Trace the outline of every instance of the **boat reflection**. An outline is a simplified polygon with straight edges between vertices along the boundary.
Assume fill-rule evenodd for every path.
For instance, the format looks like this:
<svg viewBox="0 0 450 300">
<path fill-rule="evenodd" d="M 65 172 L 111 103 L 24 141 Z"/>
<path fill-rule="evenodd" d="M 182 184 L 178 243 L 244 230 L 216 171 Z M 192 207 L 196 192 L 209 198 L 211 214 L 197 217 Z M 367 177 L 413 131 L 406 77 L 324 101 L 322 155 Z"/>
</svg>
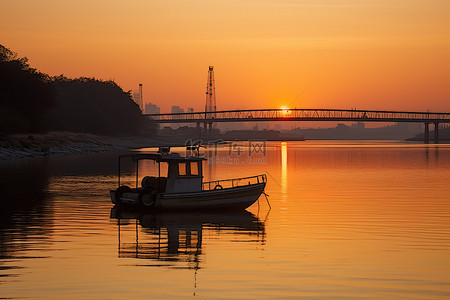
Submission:
<svg viewBox="0 0 450 300">
<path fill-rule="evenodd" d="M 223 212 L 139 212 L 114 206 L 111 211 L 111 218 L 117 219 L 118 229 L 118 258 L 125 258 L 149 259 L 153 261 L 152 266 L 188 269 L 199 269 L 203 258 L 202 247 L 205 238 L 219 238 L 230 239 L 230 242 L 238 241 L 264 245 L 266 240 L 265 224 L 249 211 Z"/>
</svg>

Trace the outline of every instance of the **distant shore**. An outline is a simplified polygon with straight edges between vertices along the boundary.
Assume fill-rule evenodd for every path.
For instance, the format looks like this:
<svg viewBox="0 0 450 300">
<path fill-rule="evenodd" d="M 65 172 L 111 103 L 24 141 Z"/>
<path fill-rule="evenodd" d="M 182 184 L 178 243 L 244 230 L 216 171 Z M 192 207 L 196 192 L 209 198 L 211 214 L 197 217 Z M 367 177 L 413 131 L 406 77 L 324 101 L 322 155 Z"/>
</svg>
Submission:
<svg viewBox="0 0 450 300">
<path fill-rule="evenodd" d="M 0 160 L 4 160 L 31 157 L 36 157 L 52 155 L 63 155 L 80 153 L 101 152 L 124 151 L 133 148 L 151 147 L 165 142 L 160 141 L 156 138 L 132 137 L 110 137 L 87 134 L 68 132 L 51 132 L 44 134 L 27 134 L 13 135 L 0 138 Z"/>
<path fill-rule="evenodd" d="M 20 134 L 0 137 L 0 160 L 14 159 L 46 156 L 53 155 L 64 155 L 82 153 L 125 151 L 131 149 L 149 147 L 157 147 L 163 145 L 169 146 L 182 145 L 188 140 L 197 140 L 184 136 L 179 136 L 139 137 L 132 136 L 114 137 L 68 132 L 52 132 L 44 134 Z M 304 139 L 289 139 L 283 138 L 275 139 L 264 139 L 267 141 L 304 141 Z M 407 141 L 423 141 L 423 137 L 418 136 L 405 140 Z M 440 140 L 443 142 L 450 140 L 448 135 L 443 133 Z M 236 140 L 232 139 L 220 139 L 226 143 Z M 313 140 L 321 140 L 319 139 L 310 139 Z M 432 135 L 429 140 L 432 140 Z"/>
</svg>

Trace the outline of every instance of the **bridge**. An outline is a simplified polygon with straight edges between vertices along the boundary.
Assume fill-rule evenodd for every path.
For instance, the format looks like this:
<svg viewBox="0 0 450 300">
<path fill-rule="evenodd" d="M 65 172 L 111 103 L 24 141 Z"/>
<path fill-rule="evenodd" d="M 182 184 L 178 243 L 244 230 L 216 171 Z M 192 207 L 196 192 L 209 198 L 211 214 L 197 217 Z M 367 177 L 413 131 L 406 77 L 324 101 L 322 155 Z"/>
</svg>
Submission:
<svg viewBox="0 0 450 300">
<path fill-rule="evenodd" d="M 348 110 L 334 109 L 296 109 L 270 109 L 248 110 L 236 110 L 205 112 L 176 113 L 168 114 L 144 114 L 144 116 L 149 117 L 157 123 L 196 123 L 198 127 L 203 123 L 206 129 L 208 125 L 210 129 L 213 123 L 222 122 L 237 122 L 286 121 L 327 121 L 350 122 L 404 122 L 423 123 L 425 127 L 424 142 L 429 142 L 429 124 L 434 124 L 434 138 L 435 142 L 439 142 L 439 125 L 442 123 L 450 123 L 450 113 L 426 112 L 381 111 L 369 110 L 360 110 L 352 109 Z"/>
</svg>

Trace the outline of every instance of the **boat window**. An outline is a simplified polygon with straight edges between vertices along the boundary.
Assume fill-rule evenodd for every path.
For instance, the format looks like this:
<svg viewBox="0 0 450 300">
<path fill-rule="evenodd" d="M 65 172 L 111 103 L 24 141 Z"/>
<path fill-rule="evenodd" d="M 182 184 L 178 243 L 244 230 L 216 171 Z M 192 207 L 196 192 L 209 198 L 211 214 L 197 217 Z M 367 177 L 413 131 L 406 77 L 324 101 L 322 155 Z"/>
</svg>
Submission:
<svg viewBox="0 0 450 300">
<path fill-rule="evenodd" d="M 190 162 L 190 175 L 198 176 L 199 174 L 198 166 L 198 162 Z"/>
<path fill-rule="evenodd" d="M 187 169 L 186 171 L 187 164 L 183 162 L 180 162 L 178 166 L 178 172 L 179 176 L 186 176 L 187 174 Z"/>
</svg>

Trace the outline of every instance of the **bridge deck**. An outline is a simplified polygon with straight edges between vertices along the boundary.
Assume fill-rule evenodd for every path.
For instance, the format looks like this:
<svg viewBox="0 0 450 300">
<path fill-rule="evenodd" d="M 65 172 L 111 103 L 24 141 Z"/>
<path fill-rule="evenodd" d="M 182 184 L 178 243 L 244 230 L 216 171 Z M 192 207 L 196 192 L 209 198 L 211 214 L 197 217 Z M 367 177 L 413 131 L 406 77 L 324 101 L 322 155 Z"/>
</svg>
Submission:
<svg viewBox="0 0 450 300">
<path fill-rule="evenodd" d="M 422 112 L 381 111 L 357 110 L 316 109 L 263 109 L 259 110 L 236 110 L 209 112 L 176 113 L 172 114 L 147 114 L 143 115 L 151 118 L 158 123 L 183 123 L 238 122 L 275 121 L 332 121 L 375 122 L 410 122 L 433 123 L 450 123 L 450 113 Z"/>
</svg>

